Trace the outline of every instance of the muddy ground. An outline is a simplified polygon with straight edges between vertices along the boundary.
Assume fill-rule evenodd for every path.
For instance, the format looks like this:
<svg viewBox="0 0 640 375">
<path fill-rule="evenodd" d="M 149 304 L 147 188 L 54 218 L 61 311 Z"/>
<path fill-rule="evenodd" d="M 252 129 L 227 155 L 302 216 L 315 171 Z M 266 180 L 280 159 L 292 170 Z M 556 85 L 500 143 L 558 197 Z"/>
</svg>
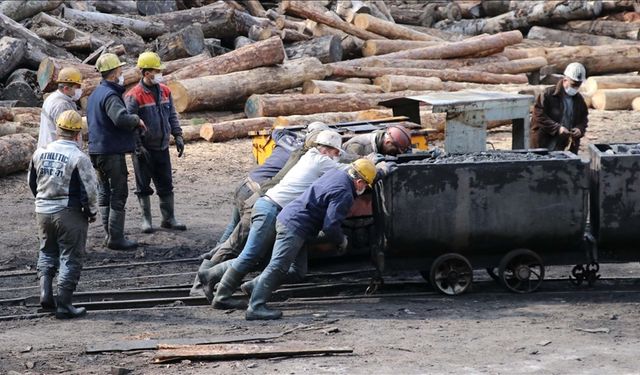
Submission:
<svg viewBox="0 0 640 375">
<path fill-rule="evenodd" d="M 241 311 L 226 313 L 206 307 L 175 306 L 144 310 L 91 312 L 84 318 L 72 321 L 58 321 L 51 317 L 0 322 L 0 373 L 49 374 L 53 373 L 104 374 L 112 371 L 112 366 L 126 368 L 141 374 L 194 374 L 198 373 L 297 374 L 343 373 L 348 374 L 418 374 L 633 374 L 640 368 L 640 297 L 636 292 L 609 293 L 605 287 L 592 291 L 576 290 L 567 284 L 556 288 L 555 293 L 538 293 L 526 296 L 501 293 L 483 284 L 470 293 L 452 299 L 433 294 L 400 298 L 373 298 L 342 301 L 305 302 L 300 300 L 281 303 L 285 313 L 284 319 L 272 322 L 246 322 Z M 137 230 L 139 211 L 131 185 L 127 216 L 127 233 L 143 245 L 135 252 L 117 252 L 101 247 L 103 232 L 98 222 L 90 226 L 86 266 L 145 261 L 192 258 L 212 247 L 224 228 L 230 209 L 233 189 L 253 165 L 250 140 L 240 140 L 222 144 L 188 143 L 184 159 L 174 159 L 174 176 L 178 218 L 189 226 L 186 232 L 158 231 L 151 235 L 143 235 Z M 328 346 L 353 348 L 353 354 L 330 356 L 211 362 L 185 361 L 168 365 L 152 364 L 153 352 L 84 354 L 86 345 L 111 341 L 156 338 L 199 338 L 218 335 L 280 333 L 301 325 L 312 325 L 318 329 L 295 331 L 273 341 L 299 347 Z M 33 200 L 26 184 L 26 173 L 0 178 L 0 207 L 2 226 L 0 233 L 0 274 L 34 270 L 37 244 Z M 177 285 L 191 282 L 198 263 L 194 261 L 157 266 L 84 271 L 79 291 L 158 285 Z M 640 112 L 593 112 L 581 155 L 586 157 L 585 146 L 589 143 L 640 142 Z M 0 278 L 0 299 L 32 295 L 37 292 L 35 275 Z M 640 276 L 640 266 L 634 263 L 622 266 L 603 266 L 602 276 Z M 499 149 L 510 142 L 508 130 L 492 131 L 491 139 Z M 0 306 L 1 316 L 32 311 L 20 306 Z M 567 277 L 568 267 L 556 267 L 551 270 L 558 277 Z M 154 196 L 154 218 L 160 218 Z M 402 274 L 418 282 L 419 276 Z"/>
</svg>

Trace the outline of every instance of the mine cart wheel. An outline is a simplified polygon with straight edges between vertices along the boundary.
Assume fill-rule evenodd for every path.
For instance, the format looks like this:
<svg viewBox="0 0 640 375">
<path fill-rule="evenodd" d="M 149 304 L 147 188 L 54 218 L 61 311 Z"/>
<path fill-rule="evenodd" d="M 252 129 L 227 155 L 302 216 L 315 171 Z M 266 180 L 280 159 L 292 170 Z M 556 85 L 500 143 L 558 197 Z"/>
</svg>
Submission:
<svg viewBox="0 0 640 375">
<path fill-rule="evenodd" d="M 510 291 L 518 293 L 529 293 L 535 291 L 543 281 L 545 272 L 543 262 L 539 255 L 532 251 L 527 249 L 517 249 L 506 254 L 500 262 L 499 271 L 499 275 L 502 283 Z"/>
<path fill-rule="evenodd" d="M 447 295 L 458 295 L 463 293 L 468 290 L 472 283 L 473 275 L 473 270 L 469 261 L 462 255 L 453 253 L 449 253 L 440 256 L 433 262 L 430 273 L 429 283 L 440 292 Z"/>
<path fill-rule="evenodd" d="M 500 280 L 499 272 L 497 267 L 489 267 L 485 269 L 487 273 L 495 282 L 500 283 L 501 283 L 501 278 Z"/>
</svg>

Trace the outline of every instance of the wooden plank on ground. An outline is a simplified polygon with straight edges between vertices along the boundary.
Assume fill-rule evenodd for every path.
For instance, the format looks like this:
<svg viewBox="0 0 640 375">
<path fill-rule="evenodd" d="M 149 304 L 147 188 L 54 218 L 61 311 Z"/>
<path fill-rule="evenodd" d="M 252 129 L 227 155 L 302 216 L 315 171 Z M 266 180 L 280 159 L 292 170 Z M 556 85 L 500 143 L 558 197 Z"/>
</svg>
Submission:
<svg viewBox="0 0 640 375">
<path fill-rule="evenodd" d="M 163 339 L 113 341 L 97 344 L 91 344 L 86 347 L 85 352 L 89 354 L 93 353 L 114 352 L 121 352 L 137 350 L 155 350 L 163 347 L 181 345 L 190 345 L 194 346 L 208 344 L 216 344 L 251 341 L 260 341 L 269 340 L 281 337 L 281 333 L 273 334 L 249 335 L 223 335 L 204 338 L 184 339 Z"/>
<path fill-rule="evenodd" d="M 253 358 L 267 358 L 291 356 L 326 355 L 331 354 L 352 353 L 354 349 L 343 347 L 306 347 L 302 344 L 286 343 L 288 344 L 272 344 L 268 345 L 260 344 L 229 344 L 188 346 L 184 347 L 163 349 L 159 350 L 153 361 L 156 363 L 163 363 L 177 361 L 186 359 L 193 360 L 235 360 Z"/>
</svg>

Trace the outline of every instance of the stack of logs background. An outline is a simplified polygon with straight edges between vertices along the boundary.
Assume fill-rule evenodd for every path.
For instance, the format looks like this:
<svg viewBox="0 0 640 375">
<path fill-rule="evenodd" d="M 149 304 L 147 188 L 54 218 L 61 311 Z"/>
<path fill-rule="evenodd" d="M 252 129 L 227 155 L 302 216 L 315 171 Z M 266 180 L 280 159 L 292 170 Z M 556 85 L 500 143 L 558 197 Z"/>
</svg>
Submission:
<svg viewBox="0 0 640 375">
<path fill-rule="evenodd" d="M 494 90 L 534 94 L 558 81 L 558 76 L 571 61 L 584 63 L 589 79 L 581 89 L 589 105 L 598 110 L 640 110 L 640 45 L 640 0 L 546 1 L 505 0 L 445 1 L 398 0 L 374 1 L 344 0 L 295 1 L 129 0 L 60 0 L 38 1 L 17 0 L 0 2 L 0 176 L 23 169 L 35 147 L 43 98 L 58 87 L 54 79 L 61 67 L 74 66 L 83 71 L 83 95 L 78 104 L 84 111 L 87 99 L 101 80 L 93 65 L 103 52 L 117 53 L 128 64 L 123 71 L 128 89 L 142 77 L 134 65 L 139 52 L 155 50 L 166 64 L 165 74 L 188 142 L 203 139 L 213 143 L 246 136 L 248 132 L 273 126 L 302 125 L 315 121 L 338 122 L 389 117 L 391 112 L 377 104 L 383 100 L 435 91 Z M 445 119 L 426 110 L 421 114 L 423 126 L 442 132 Z"/>
</svg>

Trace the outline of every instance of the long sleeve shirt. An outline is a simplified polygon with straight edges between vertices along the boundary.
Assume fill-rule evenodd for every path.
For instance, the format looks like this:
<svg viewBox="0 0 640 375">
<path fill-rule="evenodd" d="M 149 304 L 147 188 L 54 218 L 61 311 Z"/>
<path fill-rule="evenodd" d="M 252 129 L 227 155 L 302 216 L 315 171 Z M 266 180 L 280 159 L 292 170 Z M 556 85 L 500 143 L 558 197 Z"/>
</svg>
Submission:
<svg viewBox="0 0 640 375">
<path fill-rule="evenodd" d="M 51 143 L 44 148 L 38 148 L 34 154 L 30 165 L 28 177 L 29 186 L 36 199 L 35 204 L 37 213 L 50 214 L 58 212 L 67 207 L 74 207 L 83 209 L 88 216 L 93 216 L 98 212 L 97 193 L 97 179 L 89 157 L 80 150 L 75 142 L 67 140 L 58 140 Z"/>
<path fill-rule="evenodd" d="M 39 132 L 38 141 L 38 148 L 44 148 L 50 143 L 56 140 L 56 120 L 61 113 L 68 110 L 77 110 L 77 107 L 72 98 L 57 90 L 49 95 L 45 100 L 42 107 Z"/>
</svg>

